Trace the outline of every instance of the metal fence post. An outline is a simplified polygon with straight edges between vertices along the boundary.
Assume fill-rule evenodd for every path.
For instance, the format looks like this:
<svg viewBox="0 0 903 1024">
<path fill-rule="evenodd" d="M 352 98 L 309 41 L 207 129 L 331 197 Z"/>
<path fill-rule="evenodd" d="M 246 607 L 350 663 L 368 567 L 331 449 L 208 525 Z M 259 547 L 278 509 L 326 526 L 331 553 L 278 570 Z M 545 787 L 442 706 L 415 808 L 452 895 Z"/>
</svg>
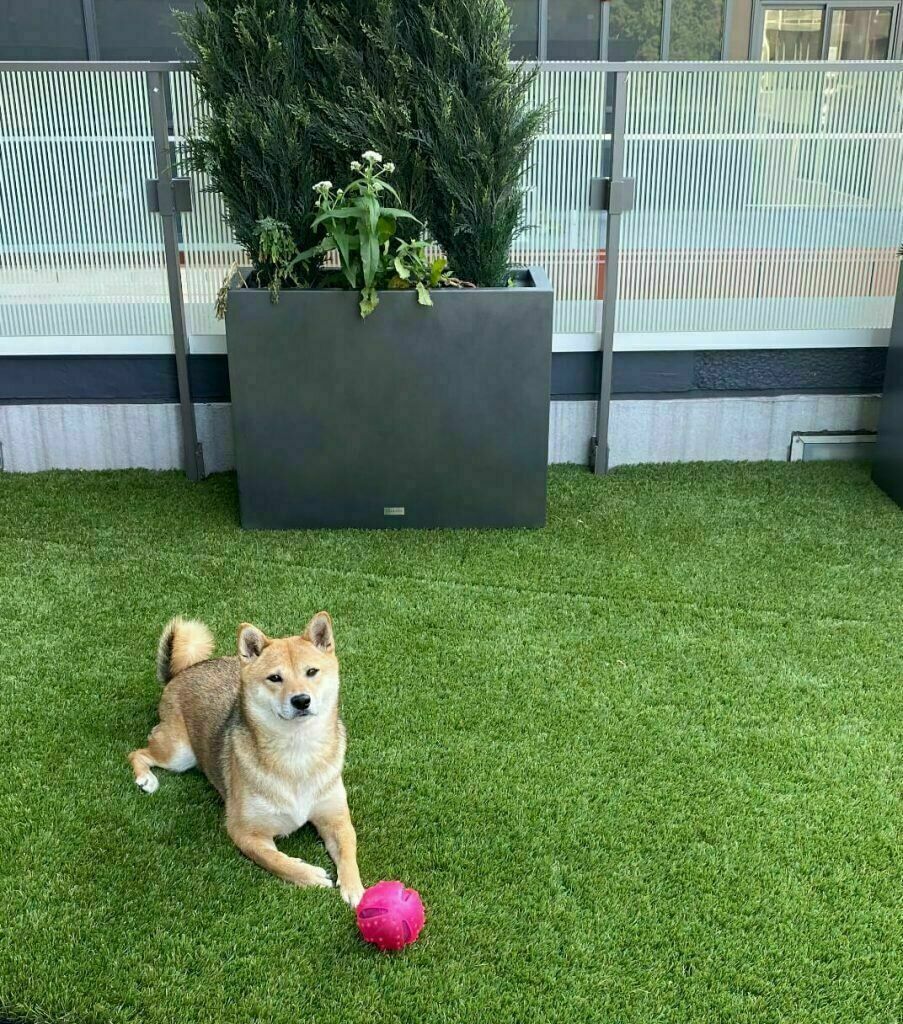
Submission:
<svg viewBox="0 0 903 1024">
<path fill-rule="evenodd" d="M 178 212 L 173 186 L 174 175 L 172 148 L 170 144 L 168 118 L 168 73 L 160 71 L 148 71 L 146 77 L 154 139 L 155 162 L 157 177 L 158 212 L 161 216 L 178 385 L 182 432 L 183 464 L 189 479 L 196 482 L 205 476 L 202 446 L 198 439 L 194 407 L 191 395 L 188 367 L 189 341 L 187 331 L 181 277 L 177 218 Z"/>
<path fill-rule="evenodd" d="M 618 288 L 620 233 L 621 214 L 632 207 L 632 184 L 624 181 L 626 113 L 627 103 L 626 86 L 628 72 L 618 72 L 613 76 L 615 89 L 612 135 L 610 178 L 605 204 L 607 211 L 605 282 L 603 297 L 601 336 L 602 367 L 597 413 L 596 432 L 593 445 L 592 466 L 596 475 L 607 474 L 609 459 L 609 423 L 612 379 L 613 349 Z"/>
<path fill-rule="evenodd" d="M 539 0 L 538 5 L 538 34 L 537 45 L 538 59 L 545 62 L 548 58 L 548 40 L 549 18 L 549 0 Z"/>
<path fill-rule="evenodd" d="M 608 57 L 610 30 L 610 2 L 607 0 L 601 6 L 600 42 L 599 57 L 599 61 L 607 61 Z"/>
<path fill-rule="evenodd" d="M 724 0 L 723 5 L 723 15 L 722 38 L 720 59 L 724 61 L 729 60 L 732 26 L 733 0 Z"/>
<path fill-rule="evenodd" d="M 100 55 L 97 27 L 95 4 L 94 0 L 82 0 L 82 5 L 87 55 L 89 60 L 100 60 Z"/>
<path fill-rule="evenodd" d="M 663 62 L 669 59 L 671 39 L 672 0 L 663 0 L 661 31 L 660 48 L 660 57 Z"/>
</svg>

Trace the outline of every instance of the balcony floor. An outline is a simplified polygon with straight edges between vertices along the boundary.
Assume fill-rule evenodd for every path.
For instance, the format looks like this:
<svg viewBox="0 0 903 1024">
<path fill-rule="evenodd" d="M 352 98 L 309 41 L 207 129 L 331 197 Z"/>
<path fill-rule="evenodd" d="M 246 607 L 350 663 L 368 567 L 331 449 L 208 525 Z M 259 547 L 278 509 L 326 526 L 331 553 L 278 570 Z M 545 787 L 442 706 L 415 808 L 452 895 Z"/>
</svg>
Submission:
<svg viewBox="0 0 903 1024">
<path fill-rule="evenodd" d="M 0 866 L 5 943 L 0 944 L 0 1010 L 42 1019 L 166 1022 L 562 1022 L 888 1022 L 897 1019 L 903 950 L 899 904 L 899 771 L 903 516 L 855 464 L 684 465 L 619 469 L 603 480 L 575 468 L 552 469 L 549 527 L 537 532 L 331 533 L 250 534 L 238 529 L 235 478 L 224 474 L 193 487 L 176 473 L 126 472 L 0 475 L 0 746 Z M 205 618 L 224 653 L 233 653 L 236 624 L 248 618 L 276 636 L 297 630 L 322 606 L 335 617 L 350 743 L 346 776 L 365 882 L 398 877 L 423 892 L 428 918 L 422 941 L 392 960 L 363 945 L 338 892 L 293 890 L 241 858 L 225 835 L 218 801 L 200 774 L 167 775 L 152 798 L 135 789 L 125 757 L 155 722 L 154 648 L 161 627 L 174 612 Z M 283 850 L 326 867 L 330 861 L 312 831 L 307 830 L 281 843 Z"/>
</svg>

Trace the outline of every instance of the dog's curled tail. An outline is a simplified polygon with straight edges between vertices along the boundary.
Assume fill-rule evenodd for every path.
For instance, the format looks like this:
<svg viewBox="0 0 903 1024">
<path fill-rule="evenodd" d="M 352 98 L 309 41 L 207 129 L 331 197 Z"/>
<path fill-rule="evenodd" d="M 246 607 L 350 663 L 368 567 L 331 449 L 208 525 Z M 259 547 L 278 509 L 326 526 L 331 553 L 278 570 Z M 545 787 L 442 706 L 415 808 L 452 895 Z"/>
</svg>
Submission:
<svg viewBox="0 0 903 1024">
<path fill-rule="evenodd" d="M 214 639 L 208 627 L 203 622 L 175 617 L 166 626 L 161 636 L 157 651 L 156 665 L 158 681 L 165 684 L 182 671 L 209 658 L 214 648 Z"/>
</svg>

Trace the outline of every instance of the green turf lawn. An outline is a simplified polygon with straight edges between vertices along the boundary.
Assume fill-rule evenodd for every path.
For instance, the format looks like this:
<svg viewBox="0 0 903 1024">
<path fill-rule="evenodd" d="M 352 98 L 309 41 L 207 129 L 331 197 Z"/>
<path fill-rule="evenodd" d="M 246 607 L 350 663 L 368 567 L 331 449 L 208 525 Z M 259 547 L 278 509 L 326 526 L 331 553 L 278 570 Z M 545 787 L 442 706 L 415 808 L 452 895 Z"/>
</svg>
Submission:
<svg viewBox="0 0 903 1024">
<path fill-rule="evenodd" d="M 903 515 L 856 466 L 692 465 L 620 470 L 604 480 L 570 467 L 551 472 L 549 528 L 534 532 L 241 533 L 232 476 L 193 486 L 176 474 L 128 473 L 0 476 L 0 1008 L 37 1020 L 301 1024 L 579 1022 L 900 1022 L 903 967 L 900 885 Z M 236 623 L 248 618 L 276 636 L 296 631 L 322 606 L 335 616 L 350 742 L 346 775 L 365 883 L 397 877 L 422 891 L 429 916 L 422 941 L 399 957 L 366 948 L 337 892 L 293 890 L 240 857 L 225 836 L 216 796 L 198 773 L 166 774 L 153 797 L 137 791 L 124 757 L 155 721 L 154 646 L 163 623 L 177 611 L 207 620 L 223 653 L 232 653 Z M 329 858 L 309 829 L 284 842 L 283 849 L 326 867 Z"/>
</svg>

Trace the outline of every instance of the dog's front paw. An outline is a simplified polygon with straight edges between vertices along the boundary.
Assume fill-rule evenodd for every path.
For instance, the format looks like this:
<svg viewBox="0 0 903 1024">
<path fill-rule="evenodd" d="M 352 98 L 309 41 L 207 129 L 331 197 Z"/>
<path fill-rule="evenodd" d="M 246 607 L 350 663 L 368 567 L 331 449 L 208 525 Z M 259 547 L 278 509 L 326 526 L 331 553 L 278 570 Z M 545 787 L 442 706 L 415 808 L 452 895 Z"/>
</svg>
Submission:
<svg viewBox="0 0 903 1024">
<path fill-rule="evenodd" d="M 316 866 L 307 864 L 302 862 L 294 880 L 296 885 L 307 887 L 326 887 L 330 888 L 334 885 L 332 879 L 324 869 Z"/>
<path fill-rule="evenodd" d="M 359 878 L 351 882 L 340 881 L 340 888 L 342 899 L 353 909 L 357 908 L 363 896 L 365 890 Z"/>
<path fill-rule="evenodd" d="M 152 771 L 149 770 L 136 777 L 135 782 L 139 789 L 148 794 L 152 794 L 158 789 L 159 781 Z"/>
</svg>

